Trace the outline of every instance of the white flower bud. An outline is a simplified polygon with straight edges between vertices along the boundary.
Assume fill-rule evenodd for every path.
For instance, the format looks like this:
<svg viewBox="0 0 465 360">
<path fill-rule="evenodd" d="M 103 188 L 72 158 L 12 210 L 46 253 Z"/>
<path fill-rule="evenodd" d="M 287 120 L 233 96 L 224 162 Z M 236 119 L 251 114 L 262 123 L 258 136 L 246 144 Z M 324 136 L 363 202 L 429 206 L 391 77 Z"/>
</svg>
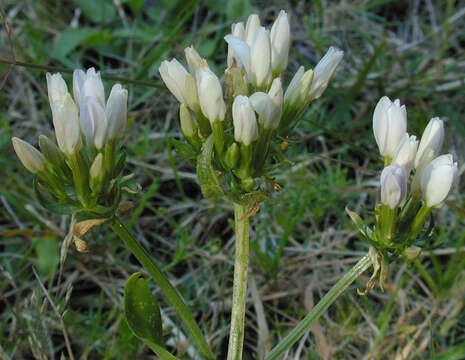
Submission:
<svg viewBox="0 0 465 360">
<path fill-rule="evenodd" d="M 58 145 L 61 151 L 68 155 L 74 154 L 82 146 L 80 131 L 78 112 L 76 105 L 69 94 L 67 94 L 63 101 L 56 101 L 52 103 L 52 114 L 54 127 Z"/>
<path fill-rule="evenodd" d="M 453 161 L 453 158 L 451 154 L 445 154 L 447 155 L 442 155 L 436 158 L 425 167 L 421 174 L 421 189 L 425 200 L 428 207 L 438 207 L 442 206 L 443 202 L 447 197 L 456 178 L 458 170 L 457 167 L 457 163 Z"/>
<path fill-rule="evenodd" d="M 300 67 L 292 79 L 284 95 L 285 102 L 293 106 L 297 106 L 305 104 L 308 92 L 311 86 L 313 78 L 313 70 L 309 70 L 304 73 L 304 67 L 300 65 Z"/>
<path fill-rule="evenodd" d="M 186 71 L 186 70 L 175 58 L 170 61 L 163 61 L 159 69 L 160 74 L 167 87 L 180 103 L 186 103 L 192 110 L 197 111 L 198 109 L 199 100 L 194 77 Z"/>
<path fill-rule="evenodd" d="M 392 210 L 401 205 L 405 202 L 407 195 L 407 174 L 403 166 L 396 165 L 392 165 L 383 169 L 381 176 L 381 202 L 386 205 L 388 205 Z"/>
<path fill-rule="evenodd" d="M 231 36 L 235 37 L 241 40 L 245 41 L 245 31 L 244 24 L 241 22 L 237 23 L 233 23 L 232 25 L 232 29 Z M 233 63 L 233 60 L 235 57 L 234 51 L 232 46 L 228 44 L 228 48 L 227 65 L 229 67 L 231 67 Z M 239 64 L 237 58 L 235 63 Z"/>
<path fill-rule="evenodd" d="M 254 110 L 248 98 L 245 96 L 240 95 L 235 98 L 233 103 L 232 110 L 233 121 L 234 129 L 234 136 L 236 141 L 242 143 L 247 146 L 251 144 L 254 141 L 258 139 L 258 128 L 257 124 Z"/>
<path fill-rule="evenodd" d="M 244 68 L 249 78 L 251 78 L 251 50 L 248 44 L 244 41 L 239 38 L 232 35 L 226 35 L 224 38 L 228 45 L 228 49 L 232 49 L 231 50 L 232 55 L 236 61 L 237 67 Z"/>
<path fill-rule="evenodd" d="M 414 161 L 416 156 L 418 145 L 418 141 L 415 136 L 410 136 L 406 133 L 402 139 L 399 145 L 397 152 L 392 161 L 392 163 L 402 166 L 406 169 L 407 175 L 409 174 L 413 167 Z"/>
<path fill-rule="evenodd" d="M 223 121 L 225 117 L 226 107 L 224 102 L 222 88 L 219 80 L 215 74 L 207 67 L 202 67 L 197 70 L 196 77 L 197 85 L 199 96 L 200 106 L 203 114 L 213 123 L 216 121 Z"/>
<path fill-rule="evenodd" d="M 86 73 L 79 69 L 75 70 L 73 74 L 73 92 L 76 103 L 79 108 L 84 100 L 88 96 L 96 97 L 104 106 L 105 102 L 105 97 L 103 84 L 101 80 L 100 72 L 96 72 L 94 68 L 89 68 Z"/>
<path fill-rule="evenodd" d="M 80 108 L 80 127 L 86 139 L 87 146 L 94 146 L 98 149 L 102 148 L 106 139 L 107 121 L 104 107 L 98 98 L 92 96 L 88 96 L 83 99 Z"/>
<path fill-rule="evenodd" d="M 269 33 L 264 27 L 260 27 L 255 33 L 255 37 L 250 52 L 250 80 L 256 87 L 261 88 L 265 87 L 270 83 L 272 75 L 271 62 L 271 43 Z"/>
<path fill-rule="evenodd" d="M 250 14 L 248 18 L 246 25 L 245 32 L 245 40 L 248 45 L 251 46 L 254 40 L 256 31 L 260 28 L 260 20 L 258 15 L 256 14 Z"/>
<path fill-rule="evenodd" d="M 65 97 L 68 92 L 67 86 L 60 73 L 50 74 L 51 73 L 46 73 L 47 86 L 48 90 L 48 94 L 50 105 L 56 101 L 62 101 Z"/>
<path fill-rule="evenodd" d="M 330 47 L 328 51 L 315 67 L 313 79 L 311 88 L 307 97 L 311 100 L 319 98 L 322 94 L 326 88 L 343 56 L 344 52 L 340 50 L 335 47 Z"/>
<path fill-rule="evenodd" d="M 290 26 L 287 13 L 283 10 L 281 10 L 278 17 L 275 21 L 271 29 L 270 38 L 271 38 L 272 56 L 272 69 L 273 73 L 281 73 L 287 67 L 291 33 L 290 32 Z"/>
<path fill-rule="evenodd" d="M 108 98 L 105 110 L 105 116 L 107 120 L 107 140 L 110 140 L 122 137 L 124 132 L 125 127 L 127 118 L 127 105 L 128 91 L 119 84 L 115 84 L 112 88 L 109 98 Z"/>
<path fill-rule="evenodd" d="M 192 76 L 195 76 L 196 73 L 199 68 L 205 64 L 205 60 L 201 58 L 201 57 L 192 45 L 184 49 L 186 60 L 188 65 L 189 71 Z"/>
<path fill-rule="evenodd" d="M 373 129 L 375 138 L 382 156 L 393 158 L 395 155 L 400 143 L 406 132 L 407 126 L 407 115 L 405 105 L 400 106 L 400 102 L 397 98 L 393 103 L 386 95 L 379 100 L 374 111 L 373 120 Z"/>
<path fill-rule="evenodd" d="M 282 106 L 283 96 L 280 78 L 276 78 L 273 82 L 268 94 L 261 92 L 254 93 L 250 98 L 250 102 L 255 110 L 259 115 L 258 120 L 259 124 L 265 129 L 276 129 L 279 125 L 280 120 L 282 113 Z"/>
<path fill-rule="evenodd" d="M 45 168 L 46 160 L 42 153 L 33 146 L 27 142 L 20 139 L 16 137 L 12 137 L 12 142 L 14 149 L 18 157 L 22 163 L 30 172 L 35 174 L 44 170 Z"/>
<path fill-rule="evenodd" d="M 421 170 L 435 158 L 438 154 L 442 146 L 444 138 L 444 127 L 443 122 L 440 118 L 436 117 L 430 120 L 422 135 L 421 139 L 416 156 L 414 165 L 417 170 Z"/>
</svg>

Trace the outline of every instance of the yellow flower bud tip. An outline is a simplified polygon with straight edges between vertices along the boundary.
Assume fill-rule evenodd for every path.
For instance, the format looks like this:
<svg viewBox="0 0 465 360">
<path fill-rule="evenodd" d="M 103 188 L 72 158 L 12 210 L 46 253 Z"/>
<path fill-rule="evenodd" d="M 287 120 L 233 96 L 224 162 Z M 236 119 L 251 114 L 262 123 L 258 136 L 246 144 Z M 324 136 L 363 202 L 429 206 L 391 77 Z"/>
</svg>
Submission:
<svg viewBox="0 0 465 360">
<path fill-rule="evenodd" d="M 197 127 L 191 114 L 189 110 L 185 104 L 181 104 L 180 107 L 180 116 L 181 130 L 183 134 L 186 138 L 189 138 L 193 136 L 197 133 Z"/>
</svg>

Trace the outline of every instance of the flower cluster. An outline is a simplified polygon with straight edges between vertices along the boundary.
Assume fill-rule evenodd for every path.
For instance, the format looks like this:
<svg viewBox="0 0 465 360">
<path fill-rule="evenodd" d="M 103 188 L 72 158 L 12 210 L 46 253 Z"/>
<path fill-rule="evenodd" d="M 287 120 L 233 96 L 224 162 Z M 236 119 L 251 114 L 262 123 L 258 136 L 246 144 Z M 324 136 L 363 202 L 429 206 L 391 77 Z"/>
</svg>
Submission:
<svg viewBox="0 0 465 360">
<path fill-rule="evenodd" d="M 77 212 L 82 211 L 99 217 L 108 216 L 114 211 L 119 202 L 121 185 L 129 179 L 120 177 L 124 162 L 124 153 L 118 150 L 118 140 L 123 136 L 126 124 L 128 92 L 119 84 L 114 85 L 106 102 L 104 89 L 100 74 L 92 68 L 86 71 L 75 70 L 73 76 L 73 87 L 74 101 L 68 91 L 68 87 L 60 74 L 47 74 L 48 95 L 52 112 L 56 141 L 44 135 L 39 136 L 40 151 L 28 143 L 16 137 L 12 138 L 14 150 L 25 167 L 39 178 L 35 183 L 35 189 L 39 199 L 46 208 L 60 212 Z"/>
<path fill-rule="evenodd" d="M 175 142 L 181 153 L 187 157 L 197 161 L 197 170 L 204 195 L 208 197 L 220 195 L 232 196 L 233 200 L 237 200 L 237 195 L 259 191 L 257 181 L 261 177 L 265 177 L 273 159 L 279 157 L 272 155 L 279 152 L 278 139 L 289 132 L 311 101 L 321 96 L 344 54 L 332 46 L 313 70 L 305 71 L 303 67 L 299 68 L 284 92 L 283 87 L 283 73 L 287 66 L 291 37 L 289 20 L 286 12 L 282 10 L 270 29 L 261 25 L 258 15 L 250 15 L 245 25 L 241 22 L 232 24 L 232 32 L 224 37 L 228 45 L 227 66 L 224 75 L 224 89 L 219 79 L 192 46 L 185 49 L 188 71 L 175 59 L 163 62 L 159 69 L 160 75 L 168 88 L 180 103 L 180 116 L 181 130 L 188 144 Z M 224 178 L 230 188 L 226 191 L 221 185 Z"/>
<path fill-rule="evenodd" d="M 385 95 L 379 101 L 374 111 L 373 120 L 373 131 L 380 153 L 383 157 L 385 165 L 380 177 L 381 202 L 376 208 L 376 218 L 377 222 L 373 229 L 367 228 L 356 214 L 348 212 L 365 237 L 374 247 L 377 260 L 372 261 L 380 263 L 381 285 L 386 272 L 381 270 L 386 267 L 389 262 L 401 255 L 408 260 L 412 260 L 420 254 L 422 246 L 428 238 L 429 229 L 425 229 L 425 224 L 434 208 L 442 207 L 457 177 L 457 165 L 451 154 L 440 155 L 441 148 L 444 140 L 444 125 L 442 120 L 436 117 L 431 119 L 424 131 L 420 141 L 414 136 L 410 136 L 407 132 L 407 114 L 405 105 L 401 105 L 398 99 L 393 102 Z"/>
</svg>

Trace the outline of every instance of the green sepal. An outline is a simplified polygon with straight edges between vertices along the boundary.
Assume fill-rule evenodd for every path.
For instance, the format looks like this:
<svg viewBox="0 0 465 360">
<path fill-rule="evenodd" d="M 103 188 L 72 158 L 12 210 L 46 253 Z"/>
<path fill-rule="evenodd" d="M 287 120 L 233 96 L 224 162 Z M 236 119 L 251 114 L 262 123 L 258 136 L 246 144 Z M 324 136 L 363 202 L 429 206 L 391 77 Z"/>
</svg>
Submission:
<svg viewBox="0 0 465 360">
<path fill-rule="evenodd" d="M 356 212 L 352 211 L 347 207 L 346 206 L 345 210 L 347 214 L 348 214 L 352 221 L 363 236 L 366 240 L 372 243 L 373 239 L 372 238 L 372 230 L 366 225 L 362 219 Z"/>
<path fill-rule="evenodd" d="M 134 335 L 149 345 L 154 344 L 159 345 L 163 345 L 163 333 L 161 316 L 159 306 L 148 285 L 145 279 L 141 278 L 141 272 L 136 272 L 126 282 L 124 293 L 124 311 L 127 322 Z"/>
<path fill-rule="evenodd" d="M 171 139 L 171 141 L 177 152 L 180 156 L 186 159 L 191 161 L 196 159 L 199 154 L 199 152 L 190 144 L 186 142 L 180 141 L 175 139 Z"/>
<path fill-rule="evenodd" d="M 212 162 L 214 154 L 214 140 L 211 134 L 204 143 L 202 147 L 200 155 L 197 158 L 197 174 L 202 193 L 206 198 L 213 198 L 218 197 L 224 195 L 224 191 L 222 187 L 219 179 L 213 166 Z"/>
<path fill-rule="evenodd" d="M 40 205 L 46 209 L 52 212 L 64 215 L 65 214 L 71 214 L 77 212 L 80 208 L 80 204 L 68 198 L 66 203 L 59 202 L 57 198 L 47 189 L 45 189 L 43 185 L 40 184 L 38 179 L 34 177 L 33 182 L 33 190 L 35 194 Z"/>
<path fill-rule="evenodd" d="M 122 147 L 118 152 L 118 157 L 113 173 L 113 178 L 117 178 L 119 176 L 123 169 L 125 164 L 126 158 L 126 152 Z"/>
</svg>

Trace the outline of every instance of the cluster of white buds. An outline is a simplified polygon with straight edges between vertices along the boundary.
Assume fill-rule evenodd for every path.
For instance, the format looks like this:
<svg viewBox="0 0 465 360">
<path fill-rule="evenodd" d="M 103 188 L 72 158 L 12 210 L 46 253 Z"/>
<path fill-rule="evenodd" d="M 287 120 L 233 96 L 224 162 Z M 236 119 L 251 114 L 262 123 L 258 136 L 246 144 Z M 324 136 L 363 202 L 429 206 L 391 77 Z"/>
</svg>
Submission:
<svg viewBox="0 0 465 360">
<path fill-rule="evenodd" d="M 98 208 L 97 212 L 103 215 L 108 215 L 108 209 L 114 207 L 114 196 L 104 200 L 103 193 L 115 195 L 116 181 L 120 174 L 124 163 L 124 156 L 117 151 L 117 141 L 123 136 L 126 124 L 128 91 L 119 84 L 114 85 L 106 102 L 101 75 L 92 68 L 86 71 L 75 70 L 73 76 L 73 89 L 74 99 L 68 91 L 66 83 L 60 74 L 46 74 L 48 93 L 57 143 L 42 134 L 39 138 L 40 151 L 28 143 L 15 137 L 12 141 L 16 154 L 27 169 L 38 176 L 48 187 L 42 184 L 41 189 L 46 189 L 47 195 L 38 197 L 52 207 L 58 205 L 71 211 L 93 211 Z"/>
<path fill-rule="evenodd" d="M 267 165 L 271 162 L 272 154 L 279 147 L 272 142 L 280 135 L 286 135 L 311 101 L 321 96 L 342 57 L 343 52 L 332 47 L 313 70 L 304 71 L 302 66 L 291 81 L 285 92 L 283 88 L 283 74 L 288 64 L 288 57 L 291 41 L 289 17 L 285 11 L 281 11 L 269 30 L 262 25 L 258 16 L 254 14 L 249 16 L 246 24 L 240 22 L 232 24 L 231 33 L 224 37 L 228 45 L 227 63 L 224 92 L 220 80 L 192 46 L 185 49 L 185 53 L 188 70 L 175 59 L 163 61 L 159 69 L 160 74 L 167 87 L 181 104 L 180 108 L 181 130 L 191 148 L 190 159 L 198 158 L 209 146 L 204 146 L 210 138 L 215 152 L 212 162 L 217 173 L 226 174 L 231 189 L 238 192 L 249 192 L 257 189 L 256 179 L 266 174 Z M 182 154 L 188 152 L 185 146 L 182 146 Z M 180 148 L 180 144 L 175 142 L 176 147 Z"/>
<path fill-rule="evenodd" d="M 408 258 L 413 245 L 417 249 L 417 245 L 421 243 L 421 233 L 428 218 L 433 208 L 441 207 L 447 198 L 457 177 L 457 165 L 451 154 L 439 155 L 444 138 L 444 128 L 443 121 L 438 118 L 431 119 L 424 131 L 420 143 L 415 136 L 410 136 L 407 132 L 407 113 L 405 105 L 401 106 L 399 100 L 392 101 L 384 95 L 379 101 L 375 109 L 373 117 L 373 130 L 379 150 L 384 159 L 385 167 L 381 174 L 381 205 L 377 207 L 377 224 L 370 240 L 377 250 L 385 257 L 387 251 L 393 254 L 402 254 Z"/>
</svg>

